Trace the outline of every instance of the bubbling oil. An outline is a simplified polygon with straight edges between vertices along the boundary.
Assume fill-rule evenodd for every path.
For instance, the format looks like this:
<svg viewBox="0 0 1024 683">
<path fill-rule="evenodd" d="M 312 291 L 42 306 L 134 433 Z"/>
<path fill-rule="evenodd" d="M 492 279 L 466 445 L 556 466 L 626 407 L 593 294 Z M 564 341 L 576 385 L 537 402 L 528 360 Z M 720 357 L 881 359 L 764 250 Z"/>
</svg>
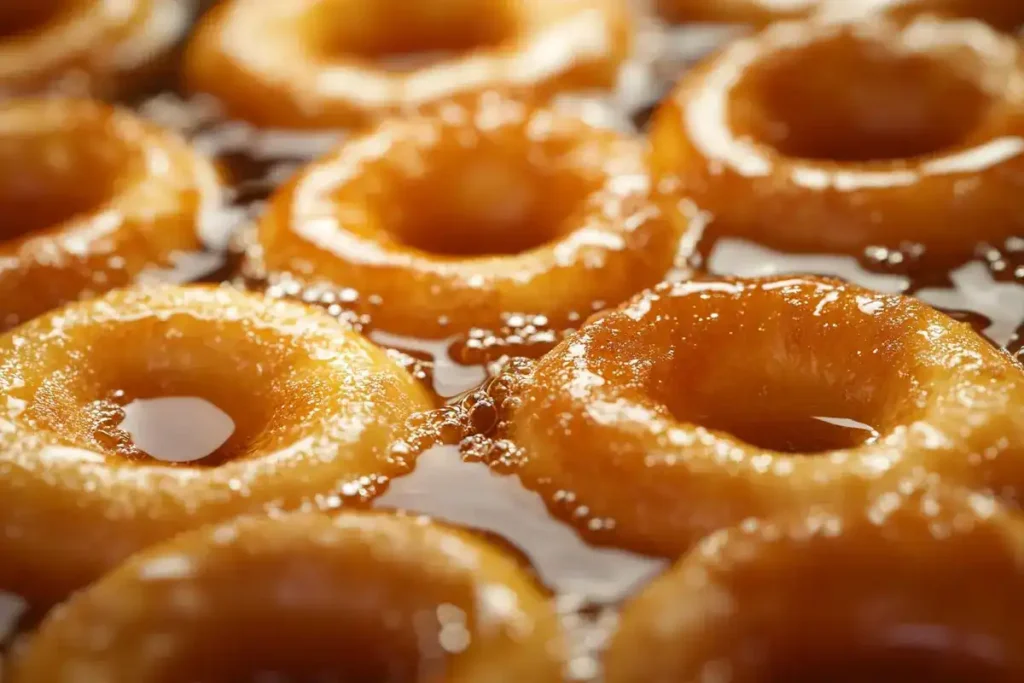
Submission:
<svg viewBox="0 0 1024 683">
<path fill-rule="evenodd" d="M 215 103 L 206 98 L 185 96 L 171 88 L 134 105 L 139 113 L 180 132 L 218 161 L 230 183 L 230 202 L 208 217 L 208 251 L 188 256 L 158 277 L 180 281 L 230 282 L 278 297 L 300 300 L 319 307 L 369 336 L 435 394 L 439 408 L 411 419 L 406 437 L 390 446 L 396 458 L 418 457 L 414 471 L 391 482 L 373 505 L 401 514 L 433 516 L 476 531 L 516 552 L 553 595 L 573 646 L 567 672 L 571 680 L 590 681 L 600 678 L 599 654 L 615 624 L 617 606 L 667 565 L 665 560 L 584 542 L 574 527 L 550 515 L 550 509 L 575 509 L 573 491 L 561 491 L 549 501 L 521 486 L 514 474 L 522 453 L 506 436 L 508 415 L 519 405 L 516 393 L 537 360 L 580 326 L 593 311 L 580 311 L 562 328 L 531 311 L 506 311 L 499 329 L 473 329 L 439 341 L 396 336 L 374 328 L 373 317 L 381 302 L 351 289 L 311 286 L 290 277 L 273 277 L 261 271 L 250 229 L 273 191 L 303 165 L 344 140 L 344 131 L 305 133 L 261 130 L 220 117 Z M 909 244 L 899 249 L 871 248 L 858 257 L 830 254 L 790 254 L 733 238 L 702 239 L 689 267 L 712 274 L 744 276 L 807 273 L 837 277 L 875 290 L 914 295 L 970 323 L 993 342 L 1024 359 L 1024 235 L 999 245 L 980 245 L 975 256 L 949 270 L 935 271 L 922 267 L 922 246 Z M 683 69 L 724 41 L 747 30 L 736 26 L 666 26 L 648 16 L 640 22 L 637 57 L 624 67 L 623 86 L 610 95 L 587 93 L 563 99 L 564 105 L 607 125 L 642 134 L 651 111 Z M 183 434 L 153 412 L 168 409 L 170 396 L 127 400 L 126 396 L 110 396 L 90 406 L 99 439 L 134 456 L 160 457 L 146 432 L 146 423 L 163 420 L 157 431 Z M 178 452 L 161 459 L 200 463 L 230 438 L 229 415 L 216 416 L 216 406 L 201 419 L 206 446 L 193 444 L 192 457 Z M 842 415 L 807 415 L 807 422 L 862 441 L 873 438 L 873 430 Z M 0 650 L 26 607 L 17 597 L 0 593 Z M 615 523 L 573 513 L 580 525 Z M 196 454 L 223 438 L 202 456 Z"/>
</svg>

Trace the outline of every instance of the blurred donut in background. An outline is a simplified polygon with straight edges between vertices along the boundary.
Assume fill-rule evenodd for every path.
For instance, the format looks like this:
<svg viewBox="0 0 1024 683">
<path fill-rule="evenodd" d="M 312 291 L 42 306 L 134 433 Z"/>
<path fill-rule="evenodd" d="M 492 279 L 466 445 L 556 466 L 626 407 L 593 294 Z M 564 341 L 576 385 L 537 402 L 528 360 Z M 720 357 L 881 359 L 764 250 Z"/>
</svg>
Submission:
<svg viewBox="0 0 1024 683">
<path fill-rule="evenodd" d="M 866 248 L 918 245 L 927 259 L 947 262 L 969 257 L 979 242 L 994 244 L 1024 232 L 1024 218 L 1019 199 L 1024 193 L 1024 51 L 1016 40 L 976 21 L 949 21 L 926 16 L 904 24 L 878 18 L 856 23 L 784 22 L 732 43 L 687 73 L 656 113 L 650 131 L 653 170 L 662 187 L 672 188 L 711 214 L 711 233 L 749 239 L 777 248 L 812 253 L 863 253 Z"/>
<path fill-rule="evenodd" d="M 374 514 L 344 513 L 335 518 L 307 515 L 245 519 L 191 532 L 135 556 L 52 613 L 15 663 L 13 683 L 84 682 L 72 673 L 89 671 L 90 680 L 112 683 L 154 683 L 162 681 L 418 681 L 453 683 L 560 683 L 564 644 L 556 616 L 545 596 L 515 560 L 477 537 L 414 517 Z M 102 647 L 89 634 L 104 633 Z"/>
<path fill-rule="evenodd" d="M 274 196 L 259 224 L 257 249 L 252 254 L 253 270 L 264 269 L 272 279 L 286 276 L 339 290 L 347 287 L 379 301 L 372 314 L 374 326 L 391 332 L 438 339 L 476 327 L 500 327 L 504 313 L 542 314 L 553 326 L 570 326 L 602 305 L 623 300 L 662 279 L 675 264 L 690 224 L 676 225 L 666 217 L 649 175 L 645 145 L 627 135 L 590 125 L 572 115 L 490 93 L 466 103 L 453 101 L 436 113 L 393 118 L 342 143 L 332 154 L 304 168 Z"/>
<path fill-rule="evenodd" d="M 0 101 L 0 328 L 5 330 L 60 305 L 134 283 L 141 277 L 173 271 L 178 260 L 204 250 L 209 214 L 221 207 L 224 191 L 213 164 L 190 147 L 184 139 L 127 111 L 93 100 L 58 98 L 11 98 Z"/>
<path fill-rule="evenodd" d="M 126 94 L 139 87 L 145 87 L 157 72 L 169 66 L 166 62 L 172 49 L 187 29 L 195 8 L 192 0 L 10 0 L 0 3 L 0 94 L 31 94 L 49 91 L 65 94 L 111 97 Z"/>
<path fill-rule="evenodd" d="M 736 683 L 902 681 L 1008 683 L 1024 678 L 1024 632 L 1017 617 L 1024 606 L 1024 519 L 987 497 L 926 487 L 907 480 L 895 488 L 778 518 L 752 519 L 711 535 L 626 605 L 605 659 L 607 683 L 675 683 L 679 681 L 728 681 Z"/>
<path fill-rule="evenodd" d="M 461 95 L 496 89 L 527 91 L 534 97 L 566 90 L 609 88 L 616 83 L 619 65 L 629 53 L 632 23 L 625 0 L 434 0 L 427 2 L 396 0 L 227 0 L 207 15 L 192 40 L 184 68 L 190 89 L 215 95 L 229 115 L 263 126 L 287 128 L 340 128 L 361 126 L 387 115 Z"/>
</svg>

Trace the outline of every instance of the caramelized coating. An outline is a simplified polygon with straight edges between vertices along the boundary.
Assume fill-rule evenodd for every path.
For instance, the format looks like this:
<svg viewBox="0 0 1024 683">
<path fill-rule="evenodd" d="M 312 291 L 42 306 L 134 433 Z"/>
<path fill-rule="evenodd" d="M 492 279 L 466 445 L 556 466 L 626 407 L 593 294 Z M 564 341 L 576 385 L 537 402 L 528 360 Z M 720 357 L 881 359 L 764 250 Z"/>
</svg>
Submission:
<svg viewBox="0 0 1024 683">
<path fill-rule="evenodd" d="M 183 140 L 129 114 L 94 101 L 55 99 L 13 99 L 0 104 L 0 267 L 0 331 L 67 302 L 131 283 L 142 274 L 170 268 L 176 255 L 203 249 L 203 217 L 220 203 L 221 187 L 213 166 L 190 150 Z"/>
<path fill-rule="evenodd" d="M 626 606 L 606 659 L 606 683 L 780 683 L 853 683 L 867 681 L 875 683 L 1013 683 L 1024 679 L 1024 629 L 1019 618 L 1024 606 L 1024 524 L 1018 514 L 1005 512 L 989 497 L 937 491 L 904 482 L 898 489 L 850 501 L 837 501 L 836 507 L 768 521 L 752 520 L 712 535 Z"/>
<path fill-rule="evenodd" d="M 592 321 L 541 360 L 521 394 L 521 404 L 512 417 L 511 436 L 522 450 L 521 480 L 547 497 L 554 511 L 579 524 L 590 539 L 669 557 L 678 556 L 705 534 L 752 516 L 766 517 L 855 494 L 874 478 L 920 471 L 936 473 L 956 483 L 991 491 L 1017 505 L 1024 495 L 1024 370 L 966 326 L 916 301 L 817 278 L 772 278 L 665 284 Z"/>
<path fill-rule="evenodd" d="M 287 272 L 308 280 L 352 288 L 380 304 L 373 314 L 374 325 L 392 332 L 439 338 L 474 327 L 499 328 L 503 313 L 543 314 L 556 325 L 580 313 L 584 317 L 601 305 L 614 304 L 659 281 L 672 266 L 680 241 L 676 228 L 664 216 L 652 190 L 642 144 L 612 131 L 594 128 L 572 117 L 489 93 L 466 106 L 451 103 L 438 113 L 388 120 L 367 134 L 349 140 L 326 158 L 310 166 L 276 194 L 258 229 L 264 267 L 272 273 Z"/>
<path fill-rule="evenodd" d="M 396 0 L 227 0 L 206 18 L 190 45 L 185 72 L 192 88 L 215 95 L 231 115 L 260 125 L 291 128 L 354 127 L 406 109 L 491 89 L 521 89 L 543 95 L 565 90 L 609 87 L 616 83 L 619 64 L 629 53 L 631 25 L 624 0 L 431 0 L 425 3 Z"/>
<path fill-rule="evenodd" d="M 136 550 L 199 524 L 266 509 L 331 508 L 372 498 L 390 478 L 408 472 L 412 464 L 388 455 L 388 449 L 409 415 L 432 407 L 424 389 L 380 350 L 327 314 L 296 304 L 220 288 L 162 286 L 119 291 L 45 315 L 0 337 L 0 533 L 0 587 L 39 602 L 54 600 L 93 579 Z M 203 398 L 229 415 L 236 425 L 232 437 L 209 458 L 186 465 L 161 462 L 140 451 L 120 426 L 123 405 L 132 400 L 174 396 Z"/>
<path fill-rule="evenodd" d="M 656 115 L 651 134 L 655 176 L 690 197 L 713 216 L 710 233 L 741 236 L 785 250 L 858 254 L 868 246 L 900 247 L 908 243 L 924 246 L 926 258 L 942 260 L 968 255 L 979 242 L 999 243 L 1008 236 L 1024 234 L 1024 216 L 1017 201 L 1024 189 L 1024 57 L 1017 42 L 980 23 L 921 18 L 902 27 L 881 18 L 857 24 L 808 22 L 775 24 L 752 38 L 739 40 L 686 76 Z"/>
<path fill-rule="evenodd" d="M 326 682 L 365 681 L 476 683 L 561 682 L 561 640 L 556 617 L 547 600 L 514 560 L 478 538 L 419 519 L 363 513 L 344 513 L 334 518 L 302 515 L 275 519 L 246 519 L 189 533 L 135 556 L 50 615 L 36 634 L 15 669 L 14 683 L 97 680 L 107 683 L 147 683 L 161 681 L 313 680 Z"/>
<path fill-rule="evenodd" d="M 0 3 L 0 92 L 26 94 L 55 90 L 81 95 L 114 96 L 142 83 L 162 63 L 170 50 L 186 29 L 190 16 L 191 0 L 12 0 Z"/>
</svg>

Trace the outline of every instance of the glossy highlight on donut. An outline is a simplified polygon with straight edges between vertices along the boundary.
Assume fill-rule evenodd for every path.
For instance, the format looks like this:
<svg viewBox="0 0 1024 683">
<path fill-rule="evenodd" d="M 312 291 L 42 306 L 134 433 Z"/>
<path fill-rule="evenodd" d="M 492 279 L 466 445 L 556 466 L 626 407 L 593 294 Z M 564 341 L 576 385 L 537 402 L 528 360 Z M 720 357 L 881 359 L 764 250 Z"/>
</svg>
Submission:
<svg viewBox="0 0 1024 683">
<path fill-rule="evenodd" d="M 397 333 L 437 339 L 475 327 L 496 329 L 506 313 L 542 314 L 555 326 L 584 317 L 600 306 L 613 304 L 662 279 L 676 261 L 682 232 L 666 217 L 651 186 L 643 144 L 615 132 L 593 127 L 576 118 L 491 93 L 467 105 L 452 103 L 439 112 L 386 121 L 369 133 L 347 140 L 332 154 L 306 168 L 273 196 L 257 230 L 259 246 L 252 259 L 272 274 L 290 274 L 302 280 L 354 289 L 364 298 L 379 302 L 372 312 L 374 327 Z"/>
<path fill-rule="evenodd" d="M 1017 199 L 1024 188 L 1024 54 L 1018 42 L 981 23 L 923 17 L 902 25 L 880 18 L 854 23 L 800 22 L 776 24 L 755 36 L 735 42 L 686 75 L 656 115 L 651 132 L 654 172 L 661 182 L 692 199 L 713 216 L 709 234 L 736 236 L 790 251 L 859 254 L 869 247 L 920 246 L 926 259 L 941 262 L 969 257 L 979 243 L 997 244 L 1024 231 L 1024 219 Z"/>
<path fill-rule="evenodd" d="M 0 5 L 0 93 L 25 95 L 53 91 L 82 96 L 113 96 L 128 93 L 154 75 L 187 27 L 194 2 L 189 0 L 49 0 L 11 0 Z"/>
<path fill-rule="evenodd" d="M 270 519 L 244 519 L 192 532 L 139 554 L 73 598 L 45 621 L 15 666 L 13 683 L 36 683 L 75 680 L 71 673 L 87 671 L 106 683 L 202 680 L 430 681 L 453 683 L 558 683 L 561 679 L 561 640 L 555 615 L 547 600 L 516 561 L 477 537 L 418 518 L 345 512 L 335 517 L 301 515 Z M 107 635 L 101 647 L 88 635 L 99 631 Z"/>
<path fill-rule="evenodd" d="M 752 517 L 767 517 L 858 494 L 873 480 L 923 471 L 954 483 L 991 492 L 1018 506 L 1024 494 L 1024 369 L 969 328 L 911 298 L 878 294 L 851 285 L 810 277 L 710 280 L 661 285 L 616 310 L 597 316 L 538 363 L 511 420 L 511 438 L 521 450 L 519 476 L 525 485 L 542 493 L 555 513 L 578 524 L 587 538 L 661 556 L 677 557 L 705 534 Z"/>
<path fill-rule="evenodd" d="M 327 314 L 301 305 L 223 288 L 159 286 L 121 290 L 44 315 L 0 337 L 0 530 L 0 588 L 46 604 L 102 574 L 129 554 L 180 531 L 240 514 L 271 509 L 328 509 L 365 502 L 377 494 L 390 478 L 409 472 L 413 462 L 388 452 L 410 415 L 433 407 L 424 389 L 381 350 Z M 207 458 L 188 464 L 162 462 L 139 450 L 120 426 L 124 405 L 135 399 L 199 396 L 228 414 L 236 426 L 229 440 Z"/>
<path fill-rule="evenodd" d="M 10 99 L 0 104 L 0 286 L 0 330 L 7 329 L 62 304 L 134 282 L 138 277 L 171 269 L 177 256 L 202 251 L 206 238 L 206 217 L 221 204 L 221 185 L 214 167 L 175 135 L 124 111 L 93 100 L 57 99 Z"/>
<path fill-rule="evenodd" d="M 403 0 L 227 0 L 204 20 L 191 43 L 185 69 L 191 89 L 216 95 L 230 115 L 261 125 L 288 128 L 340 128 L 366 125 L 386 115 L 459 96 L 495 89 L 528 91 L 535 97 L 567 90 L 609 88 L 615 84 L 619 66 L 630 50 L 631 23 L 624 0 L 435 0 L 411 3 Z"/>
<path fill-rule="evenodd" d="M 751 520 L 711 535 L 625 607 L 605 660 L 607 683 L 668 683 L 728 680 L 732 683 L 857 683 L 864 680 L 876 683 L 1010 683 L 1024 678 L 1024 632 L 1018 615 L 1024 606 L 1024 524 L 1018 512 L 1009 512 L 985 496 L 939 490 L 908 481 L 891 490 L 778 519 Z"/>
</svg>

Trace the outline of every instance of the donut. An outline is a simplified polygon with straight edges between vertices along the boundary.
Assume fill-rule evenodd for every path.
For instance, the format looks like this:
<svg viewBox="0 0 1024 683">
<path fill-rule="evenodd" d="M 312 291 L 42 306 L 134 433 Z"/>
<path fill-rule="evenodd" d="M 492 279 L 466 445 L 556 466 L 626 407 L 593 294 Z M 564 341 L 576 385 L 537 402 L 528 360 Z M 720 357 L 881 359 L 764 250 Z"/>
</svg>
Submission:
<svg viewBox="0 0 1024 683">
<path fill-rule="evenodd" d="M 171 267 L 177 255 L 204 249 L 204 216 L 221 202 L 221 185 L 212 165 L 192 151 L 183 140 L 124 111 L 94 101 L 61 99 L 11 99 L 0 104 L 0 243 L 0 330 L 9 328 L 61 304 L 131 283 L 142 274 Z"/>
<path fill-rule="evenodd" d="M 53 612 L 34 635 L 14 668 L 13 683 L 85 680 L 74 672 L 86 672 L 108 683 L 202 680 L 433 681 L 450 683 L 561 682 L 561 635 L 549 602 L 515 560 L 476 537 L 420 519 L 368 513 L 344 513 L 337 516 L 305 515 L 240 520 L 193 531 L 134 556 Z M 102 647 L 89 634 L 104 633 Z"/>
<path fill-rule="evenodd" d="M 924 259 L 937 262 L 968 257 L 979 242 L 1000 243 L 1007 237 L 1024 233 L 1024 217 L 1016 201 L 1024 185 L 1024 64 L 1019 43 L 983 24 L 924 17 L 902 25 L 880 18 L 862 22 L 787 22 L 771 26 L 753 37 L 738 40 L 685 76 L 656 114 L 650 131 L 653 173 L 664 188 L 685 194 L 713 217 L 707 234 L 743 237 L 787 251 L 858 254 L 868 247 L 900 248 L 910 243 L 924 248 Z"/>
<path fill-rule="evenodd" d="M 408 416 L 432 407 L 425 390 L 378 348 L 324 312 L 294 303 L 217 287 L 161 285 L 117 291 L 46 314 L 0 337 L 0 555 L 0 588 L 43 604 L 91 581 L 131 553 L 185 529 L 255 511 L 336 507 L 370 500 L 393 477 L 410 471 L 412 464 L 388 451 Z M 189 463 L 161 461 L 141 451 L 120 425 L 129 402 L 163 397 L 199 397 L 231 417 L 234 429 L 225 443 L 205 459 Z"/>
<path fill-rule="evenodd" d="M 0 93 L 28 95 L 53 90 L 79 95 L 112 96 L 126 93 L 151 77 L 185 30 L 190 18 L 190 0 L 40 0 L 29 2 L 13 0 L 0 5 Z"/>
<path fill-rule="evenodd" d="M 626 605 L 605 658 L 606 683 L 651 683 L 725 681 L 733 683 L 892 682 L 951 683 L 955 681 L 1006 683 L 1024 678 L 1024 631 L 1018 619 L 1024 604 L 1024 525 L 1019 514 L 1004 510 L 989 497 L 901 487 L 856 504 L 849 503 L 779 519 L 755 520 L 713 534 Z"/>
<path fill-rule="evenodd" d="M 578 524 L 588 539 L 665 557 L 677 557 L 706 534 L 751 517 L 763 518 L 856 494 L 877 479 L 923 471 L 980 491 L 989 491 L 1017 506 L 1024 498 L 1024 371 L 1007 354 L 993 347 L 970 328 L 908 297 L 880 295 L 858 287 L 818 278 L 708 279 L 662 285 L 591 321 L 541 360 L 518 392 L 519 404 L 509 418 L 509 437 L 518 448 L 518 475 L 526 486 L 541 493 L 556 514 Z"/>
<path fill-rule="evenodd" d="M 477 327 L 496 329 L 503 313 L 545 314 L 553 324 L 619 301 L 660 280 L 674 263 L 681 233 L 667 217 L 651 187 L 643 144 L 618 133 L 589 126 L 577 118 L 491 93 L 466 104 L 451 104 L 436 113 L 389 119 L 365 134 L 351 138 L 332 153 L 308 167 L 275 194 L 258 227 L 258 256 L 267 273 L 291 273 L 302 279 L 347 287 L 380 302 L 372 317 L 374 326 L 395 333 L 436 339 Z"/>
<path fill-rule="evenodd" d="M 543 97 L 560 91 L 611 87 L 617 80 L 618 68 L 629 52 L 631 25 L 624 0 L 502 0 L 434 0 L 414 3 L 398 0 L 226 0 L 201 23 L 187 51 L 185 73 L 190 88 L 216 96 L 229 115 L 260 125 L 295 129 L 360 127 L 387 115 L 467 94 L 493 89 L 527 90 Z"/>
</svg>

